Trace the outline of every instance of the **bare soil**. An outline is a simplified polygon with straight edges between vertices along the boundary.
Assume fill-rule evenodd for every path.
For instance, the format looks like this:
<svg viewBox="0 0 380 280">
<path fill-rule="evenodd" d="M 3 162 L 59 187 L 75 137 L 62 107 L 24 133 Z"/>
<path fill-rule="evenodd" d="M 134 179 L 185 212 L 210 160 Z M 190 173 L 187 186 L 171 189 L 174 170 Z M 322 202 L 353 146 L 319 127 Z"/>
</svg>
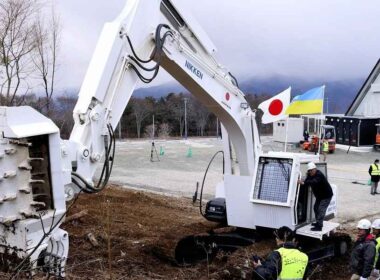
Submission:
<svg viewBox="0 0 380 280">
<path fill-rule="evenodd" d="M 98 194 L 86 195 L 81 195 L 69 212 L 68 217 L 87 208 L 88 215 L 64 224 L 63 228 L 69 232 L 70 238 L 70 245 L 69 258 L 67 266 L 67 279 L 251 279 L 252 266 L 251 258 L 254 254 L 264 257 L 275 248 L 274 241 L 270 238 L 239 250 L 231 254 L 219 253 L 212 263 L 203 262 L 193 266 L 183 267 L 176 265 L 174 258 L 174 249 L 178 241 L 185 236 L 198 233 L 203 233 L 216 228 L 216 224 L 204 220 L 199 213 L 198 207 L 192 205 L 190 199 L 171 197 L 139 191 L 127 190 L 113 186 Z M 329 260 L 311 268 L 313 274 L 310 279 L 349 279 L 348 257 L 339 259 Z M 93 247 L 88 238 L 88 233 L 92 233 L 100 245 Z"/>
<path fill-rule="evenodd" d="M 70 211 L 69 215 L 87 209 L 89 214 L 79 220 L 68 223 L 65 228 L 70 234 L 70 258 L 68 262 L 68 279 L 92 279 L 103 278 L 124 279 L 250 279 L 252 268 L 250 261 L 253 253 L 264 257 L 276 246 L 271 239 L 265 240 L 229 255 L 220 253 L 210 265 L 205 262 L 189 267 L 178 267 L 174 261 L 174 249 L 178 241 L 185 236 L 198 233 L 203 233 L 218 226 L 214 223 L 208 222 L 200 215 L 198 207 L 192 205 L 190 199 L 169 197 L 145 192 L 128 190 L 112 187 L 97 195 L 82 195 Z M 315 269 L 311 279 L 349 279 L 348 257 L 322 263 Z M 99 248 L 91 246 L 86 237 L 88 233 L 93 233 L 99 242 Z"/>
</svg>

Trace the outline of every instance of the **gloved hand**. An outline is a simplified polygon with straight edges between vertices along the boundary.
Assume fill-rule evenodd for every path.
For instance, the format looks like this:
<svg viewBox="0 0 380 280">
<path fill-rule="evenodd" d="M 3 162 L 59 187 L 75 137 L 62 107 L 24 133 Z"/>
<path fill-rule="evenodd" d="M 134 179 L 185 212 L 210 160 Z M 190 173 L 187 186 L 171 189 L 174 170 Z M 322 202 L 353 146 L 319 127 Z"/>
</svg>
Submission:
<svg viewBox="0 0 380 280">
<path fill-rule="evenodd" d="M 360 277 L 360 280 L 368 280 L 368 278 Z"/>
</svg>

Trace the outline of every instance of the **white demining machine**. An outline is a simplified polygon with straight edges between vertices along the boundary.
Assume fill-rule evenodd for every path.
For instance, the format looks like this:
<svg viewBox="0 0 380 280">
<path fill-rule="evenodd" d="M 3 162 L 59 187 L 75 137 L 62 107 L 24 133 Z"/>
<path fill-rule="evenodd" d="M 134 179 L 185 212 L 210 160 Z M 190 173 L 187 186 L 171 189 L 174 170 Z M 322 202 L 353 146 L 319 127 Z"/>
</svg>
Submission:
<svg viewBox="0 0 380 280">
<path fill-rule="evenodd" d="M 320 240 L 337 228 L 338 223 L 326 222 L 322 232 L 311 232 L 313 196 L 308 188 L 301 188 L 296 181 L 306 170 L 306 163 L 313 160 L 326 173 L 326 165 L 318 162 L 318 158 L 312 155 L 285 153 L 262 153 L 255 117 L 255 111 L 251 110 L 234 77 L 215 58 L 216 48 L 195 19 L 172 0 L 128 0 L 124 9 L 113 22 L 105 24 L 88 69 L 73 113 L 75 124 L 69 140 L 61 140 L 57 126 L 49 119 L 29 107 L 0 107 L 0 171 L 0 265 L 3 271 L 13 271 L 15 277 L 21 271 L 29 270 L 33 274 L 37 268 L 61 277 L 65 277 L 65 266 L 69 250 L 69 234 L 60 227 L 72 202 L 66 202 L 81 193 L 97 193 L 104 188 L 110 176 L 115 152 L 115 141 L 113 132 L 139 80 L 146 83 L 152 82 L 161 66 L 221 120 L 223 125 L 224 153 L 224 180 L 216 187 L 216 198 L 207 204 L 205 217 L 214 221 L 226 221 L 228 225 L 245 229 L 290 227 L 300 235 L 314 240 Z M 239 163 L 232 173 L 231 146 L 235 152 Z M 93 178 L 96 168 L 103 164 L 99 183 L 94 183 Z M 336 199 L 333 199 L 328 210 L 328 216 L 336 215 Z M 191 259 L 191 252 L 185 253 L 178 251 L 178 260 Z M 323 251 L 323 256 L 335 254 L 329 249 Z M 215 246 L 215 240 L 210 240 L 207 246 Z"/>
</svg>

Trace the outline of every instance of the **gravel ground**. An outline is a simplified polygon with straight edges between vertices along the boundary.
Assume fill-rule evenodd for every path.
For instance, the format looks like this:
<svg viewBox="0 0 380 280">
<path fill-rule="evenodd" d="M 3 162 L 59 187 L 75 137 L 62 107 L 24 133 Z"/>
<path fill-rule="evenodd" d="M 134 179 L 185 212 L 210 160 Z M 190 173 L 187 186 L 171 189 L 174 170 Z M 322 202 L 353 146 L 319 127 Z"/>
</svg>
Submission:
<svg viewBox="0 0 380 280">
<path fill-rule="evenodd" d="M 158 155 L 163 148 L 164 155 L 159 157 L 160 161 L 151 162 L 150 157 L 152 144 L 151 141 L 144 140 L 138 141 L 127 141 L 117 142 L 116 152 L 117 154 L 111 177 L 111 182 L 140 189 L 145 189 L 188 197 L 193 194 L 196 186 L 196 182 L 202 182 L 205 170 L 212 156 L 218 151 L 222 149 L 222 141 L 215 138 L 207 138 L 205 139 L 177 140 L 171 140 L 165 141 L 161 140 L 155 141 L 155 145 Z M 217 183 L 223 179 L 222 174 L 222 157 L 218 155 L 211 166 L 205 182 L 205 191 L 210 198 L 214 193 L 214 188 Z M 191 148 L 191 158 L 188 154 Z M 156 155 L 153 160 L 157 160 Z"/>
<path fill-rule="evenodd" d="M 111 178 L 111 182 L 127 187 L 171 194 L 178 196 L 190 197 L 193 193 L 197 182 L 202 182 L 205 170 L 212 156 L 218 151 L 222 149 L 222 140 L 214 138 L 193 138 L 186 140 L 155 140 L 155 146 L 159 155 L 161 148 L 165 154 L 159 157 L 160 161 L 150 162 L 151 146 L 151 140 L 130 140 L 117 142 L 115 165 Z M 337 149 L 334 154 L 329 154 L 327 158 L 329 180 L 338 186 L 338 221 L 351 226 L 359 219 L 365 217 L 372 218 L 380 214 L 380 209 L 376 206 L 380 196 L 370 196 L 369 188 L 366 184 L 369 178 L 368 171 L 369 165 L 376 158 L 380 157 L 380 153 L 372 152 L 356 152 L 352 150 L 347 154 L 347 146 L 342 149 Z M 210 168 L 205 184 L 206 199 L 212 197 L 217 183 L 222 180 L 222 157 L 218 155 Z M 264 151 L 274 150 L 279 151 L 283 149 L 283 143 L 273 142 L 271 137 L 262 137 Z M 302 152 L 300 148 L 289 146 L 290 151 Z M 188 157 L 189 149 L 191 149 L 192 156 Z"/>
</svg>

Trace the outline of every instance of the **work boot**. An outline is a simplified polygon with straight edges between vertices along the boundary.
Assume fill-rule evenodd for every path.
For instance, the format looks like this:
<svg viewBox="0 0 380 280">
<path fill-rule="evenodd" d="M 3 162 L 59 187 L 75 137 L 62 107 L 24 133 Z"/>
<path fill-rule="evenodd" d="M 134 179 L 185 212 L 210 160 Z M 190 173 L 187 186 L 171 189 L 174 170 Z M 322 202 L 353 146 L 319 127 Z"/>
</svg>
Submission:
<svg viewBox="0 0 380 280">
<path fill-rule="evenodd" d="M 313 227 L 317 226 L 319 224 L 316 222 L 312 222 L 311 225 Z"/>
<path fill-rule="evenodd" d="M 322 230 L 322 226 L 316 225 L 309 230 L 314 231 L 321 231 Z"/>
</svg>

